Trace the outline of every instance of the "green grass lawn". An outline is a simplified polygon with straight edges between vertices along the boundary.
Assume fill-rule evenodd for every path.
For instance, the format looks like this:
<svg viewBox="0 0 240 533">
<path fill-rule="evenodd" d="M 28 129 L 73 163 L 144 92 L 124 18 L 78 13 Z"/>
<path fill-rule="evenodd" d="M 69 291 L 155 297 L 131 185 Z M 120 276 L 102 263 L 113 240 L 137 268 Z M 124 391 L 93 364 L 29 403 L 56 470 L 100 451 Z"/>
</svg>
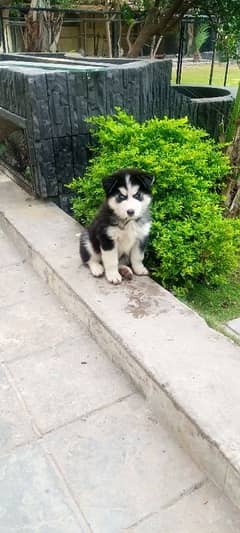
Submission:
<svg viewBox="0 0 240 533">
<path fill-rule="evenodd" d="M 183 64 L 181 83 L 192 84 L 208 84 L 210 69 L 210 64 L 192 63 L 190 65 Z M 224 81 L 225 67 L 225 63 L 216 63 L 214 67 L 214 71 L 212 85 L 218 85 L 222 86 Z M 232 86 L 237 86 L 240 81 L 240 68 L 235 64 L 229 66 L 227 85 L 231 87 Z M 173 69 L 172 80 L 174 84 L 176 80 L 176 69 L 175 66 Z"/>
<path fill-rule="evenodd" d="M 230 277 L 223 286 L 212 288 L 205 285 L 198 285 L 189 293 L 185 301 L 186 304 L 189 305 L 205 318 L 209 325 L 217 329 L 221 329 L 221 325 L 232 319 L 240 317 L 240 271 Z"/>
</svg>

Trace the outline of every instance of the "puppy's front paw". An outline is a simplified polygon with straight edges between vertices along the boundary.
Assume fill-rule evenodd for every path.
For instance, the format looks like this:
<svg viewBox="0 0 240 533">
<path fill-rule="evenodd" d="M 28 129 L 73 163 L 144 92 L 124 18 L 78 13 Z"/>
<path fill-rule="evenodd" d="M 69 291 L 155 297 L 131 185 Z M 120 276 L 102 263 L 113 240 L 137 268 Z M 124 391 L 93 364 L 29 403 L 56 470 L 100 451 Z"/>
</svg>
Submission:
<svg viewBox="0 0 240 533">
<path fill-rule="evenodd" d="M 89 262 L 89 267 L 93 276 L 96 277 L 100 277 L 102 276 L 104 272 L 104 268 L 103 267 L 100 263 L 94 262 L 90 263 Z"/>
<path fill-rule="evenodd" d="M 135 274 L 141 276 L 148 275 L 149 273 L 148 271 L 142 263 L 139 264 L 133 265 L 132 266 L 133 270 Z"/>
<path fill-rule="evenodd" d="M 122 276 L 124 278 L 127 280 L 131 280 L 133 277 L 133 273 L 130 267 L 129 267 L 125 265 L 120 265 L 119 268 L 119 272 Z"/>
<path fill-rule="evenodd" d="M 106 271 L 106 277 L 109 282 L 115 285 L 120 284 L 122 280 L 122 277 L 119 272 L 114 270 L 115 271 Z"/>
</svg>

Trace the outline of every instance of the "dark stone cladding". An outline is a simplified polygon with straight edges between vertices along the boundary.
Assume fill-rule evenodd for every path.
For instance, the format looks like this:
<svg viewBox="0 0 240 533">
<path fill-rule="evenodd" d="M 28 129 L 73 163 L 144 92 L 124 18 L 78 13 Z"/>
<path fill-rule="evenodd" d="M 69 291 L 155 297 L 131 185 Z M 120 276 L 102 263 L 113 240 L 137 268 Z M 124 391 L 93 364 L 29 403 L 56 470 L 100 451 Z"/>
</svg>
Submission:
<svg viewBox="0 0 240 533">
<path fill-rule="evenodd" d="M 219 140 L 222 133 L 226 131 L 231 113 L 234 98 L 231 90 L 225 87 L 221 87 L 198 85 L 172 85 L 170 91 L 169 117 L 176 118 L 187 116 L 191 124 L 195 126 L 206 130 L 215 140 Z"/>
<path fill-rule="evenodd" d="M 9 120 L 25 130 L 27 140 L 32 180 L 32 188 L 37 197 L 51 198 L 65 210 L 69 210 L 69 198 L 70 192 L 65 185 L 75 177 L 83 176 L 90 157 L 91 138 L 86 118 L 96 115 L 113 114 L 116 105 L 130 113 L 141 122 L 155 116 L 161 118 L 165 116 L 176 118 L 187 116 L 193 125 L 206 129 L 214 139 L 218 139 L 221 131 L 226 129 L 232 106 L 233 98 L 230 90 L 222 87 L 170 85 L 172 65 L 170 60 L 85 58 L 68 59 L 68 66 L 82 65 L 83 70 L 73 70 L 61 65 L 64 70 L 52 70 L 36 65 L 40 62 L 49 63 L 54 60 L 53 55 L 3 54 L 0 58 L 0 119 Z M 56 60 L 64 61 L 64 54 L 56 54 Z M 36 67 L 24 66 L 25 62 L 33 62 Z M 15 65 L 6 66 L 8 61 L 14 61 Z"/>
<path fill-rule="evenodd" d="M 23 56 L 8 56 L 0 56 L 0 121 L 1 114 L 21 127 L 25 127 L 29 152 L 33 191 L 37 197 L 54 199 L 63 208 L 67 210 L 69 191 L 65 186 L 74 177 L 82 176 L 90 156 L 89 146 L 91 141 L 89 133 L 89 127 L 85 119 L 94 115 L 112 114 L 116 105 L 133 114 L 140 122 L 155 116 L 162 117 L 168 113 L 170 80 L 171 76 L 171 62 L 166 60 L 132 60 L 123 61 L 113 60 L 106 62 L 95 58 L 94 64 L 102 69 L 94 70 L 87 70 L 88 65 L 93 66 L 93 60 L 84 59 L 82 63 L 86 65 L 86 70 L 47 70 L 22 66 Z M 4 66 L 3 60 L 21 61 L 21 65 Z M 75 65 L 82 62 L 73 61 Z M 38 57 L 37 60 L 46 60 Z M 26 62 L 31 59 L 26 57 Z"/>
</svg>

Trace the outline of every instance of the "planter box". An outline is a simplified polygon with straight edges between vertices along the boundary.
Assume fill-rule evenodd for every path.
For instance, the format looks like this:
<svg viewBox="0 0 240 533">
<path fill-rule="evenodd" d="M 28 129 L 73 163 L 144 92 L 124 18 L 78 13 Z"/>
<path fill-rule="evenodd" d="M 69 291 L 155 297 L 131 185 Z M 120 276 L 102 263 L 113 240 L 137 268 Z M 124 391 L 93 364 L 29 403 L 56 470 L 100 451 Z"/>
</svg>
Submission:
<svg viewBox="0 0 240 533">
<path fill-rule="evenodd" d="M 212 137 L 218 140 L 222 132 L 226 131 L 234 99 L 230 90 L 222 87 L 189 85 L 172 85 L 171 90 L 169 116 L 176 118 L 187 116 L 189 117 L 189 121 L 195 126 L 205 129 Z"/>
<path fill-rule="evenodd" d="M 115 106 L 120 106 L 141 121 L 154 116 L 163 116 L 167 114 L 171 71 L 171 61 L 127 60 L 118 60 L 65 58 L 62 53 L 54 56 L 40 55 L 0 55 L 0 138 L 5 136 L 1 128 L 6 128 L 6 120 L 24 133 L 29 159 L 28 173 L 34 194 L 43 198 L 52 198 L 66 210 L 68 206 L 69 190 L 64 186 L 74 178 L 83 174 L 89 159 L 89 128 L 84 119 L 94 115 L 113 113 Z"/>
</svg>

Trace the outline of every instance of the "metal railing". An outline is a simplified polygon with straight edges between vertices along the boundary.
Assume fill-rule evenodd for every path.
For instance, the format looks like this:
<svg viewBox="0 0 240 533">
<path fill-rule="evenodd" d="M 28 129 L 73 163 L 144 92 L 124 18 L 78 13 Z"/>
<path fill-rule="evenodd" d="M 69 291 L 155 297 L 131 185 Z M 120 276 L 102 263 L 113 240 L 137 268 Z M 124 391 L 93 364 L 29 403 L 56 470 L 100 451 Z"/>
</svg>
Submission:
<svg viewBox="0 0 240 533">
<path fill-rule="evenodd" d="M 188 25 L 193 24 L 197 22 L 207 22 L 209 25 L 209 29 L 212 33 L 211 46 L 211 50 L 212 54 L 211 63 L 208 81 L 208 85 L 212 85 L 213 76 L 216 57 L 217 32 L 216 28 L 216 24 L 213 24 L 213 19 L 209 19 L 209 17 L 203 15 L 201 16 L 193 16 L 185 15 L 181 21 L 180 26 L 179 39 L 178 56 L 176 78 L 176 83 L 179 84 L 181 83 L 183 63 L 184 51 L 187 41 L 187 33 Z M 227 57 L 224 75 L 224 86 L 226 86 L 228 76 L 230 60 L 228 55 Z"/>
<path fill-rule="evenodd" d="M 116 37 L 116 25 L 121 23 L 121 14 L 119 10 L 108 9 L 102 8 L 98 10 L 88 9 L 64 8 L 50 7 L 52 8 L 39 7 L 33 8 L 29 6 L 18 6 L 0 5 L 0 46 L 2 41 L 2 49 L 3 53 L 9 53 L 19 51 L 15 49 L 10 50 L 8 44 L 8 38 L 5 29 L 7 24 L 13 34 L 13 41 L 16 41 L 16 32 L 18 29 L 23 36 L 26 25 L 26 17 L 30 12 L 34 13 L 49 13 L 58 14 L 63 16 L 63 26 L 79 26 L 78 35 L 79 40 L 86 44 L 87 39 L 91 39 L 94 43 L 97 39 L 97 24 L 110 24 L 110 34 L 112 54 L 114 57 L 118 55 Z M 101 36 L 103 41 L 107 42 L 107 36 Z M 81 24 L 82 29 L 79 28 Z"/>
<path fill-rule="evenodd" d="M 26 24 L 26 17 L 29 12 L 47 12 L 58 14 L 63 14 L 63 28 L 67 26 L 78 26 L 78 37 L 79 47 L 84 53 L 91 48 L 93 54 L 86 55 L 103 55 L 98 53 L 100 48 L 99 41 L 105 50 L 110 46 L 112 57 L 118 57 L 124 54 L 124 46 L 123 42 L 127 35 L 122 30 L 124 22 L 121 11 L 112 9 L 106 9 L 102 6 L 98 9 L 77 9 L 50 7 L 52 8 L 32 8 L 28 6 L 7 6 L 0 6 L 0 45 L 2 39 L 2 49 L 3 53 L 16 52 L 20 51 L 17 47 L 17 42 L 21 41 L 20 35 L 23 35 Z M 184 61 L 188 39 L 188 28 L 189 24 L 199 24 L 204 21 L 208 23 L 211 34 L 209 45 L 209 52 L 211 56 L 209 62 L 209 69 L 208 84 L 211 85 L 213 80 L 214 67 L 216 60 L 216 51 L 217 33 L 215 25 L 207 16 L 193 16 L 185 15 L 182 20 L 178 23 L 179 31 L 178 48 L 177 52 L 176 79 L 177 84 L 181 84 Z M 8 37 L 5 30 L 7 24 L 12 34 L 13 46 L 14 50 L 9 50 Z M 99 24 L 109 24 L 109 34 L 103 34 L 99 35 Z M 230 60 L 227 56 L 224 74 L 224 87 L 227 83 Z M 150 44 L 146 43 L 147 47 L 151 48 Z"/>
</svg>

